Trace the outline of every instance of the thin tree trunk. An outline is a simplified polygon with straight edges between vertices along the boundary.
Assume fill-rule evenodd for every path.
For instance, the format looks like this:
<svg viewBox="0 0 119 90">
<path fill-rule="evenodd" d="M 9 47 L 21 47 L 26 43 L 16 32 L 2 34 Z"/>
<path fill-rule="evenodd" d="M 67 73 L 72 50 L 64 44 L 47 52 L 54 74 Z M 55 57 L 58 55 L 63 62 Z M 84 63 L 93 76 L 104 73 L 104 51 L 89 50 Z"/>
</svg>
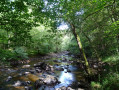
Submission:
<svg viewBox="0 0 119 90">
<path fill-rule="evenodd" d="M 80 38 L 77 34 L 75 28 L 76 27 L 72 24 L 71 23 L 72 31 L 76 39 L 78 46 L 83 57 L 85 61 L 86 71 L 89 75 L 91 72 L 90 71 L 88 62 L 83 48 L 81 42 Z"/>
</svg>

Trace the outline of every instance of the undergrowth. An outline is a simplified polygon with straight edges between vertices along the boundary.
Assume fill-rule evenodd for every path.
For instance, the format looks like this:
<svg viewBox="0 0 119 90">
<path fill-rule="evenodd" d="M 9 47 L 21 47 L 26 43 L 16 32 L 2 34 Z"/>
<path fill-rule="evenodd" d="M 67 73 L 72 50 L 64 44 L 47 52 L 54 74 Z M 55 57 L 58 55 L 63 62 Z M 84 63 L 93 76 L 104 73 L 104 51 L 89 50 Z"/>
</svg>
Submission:
<svg viewBox="0 0 119 90">
<path fill-rule="evenodd" d="M 98 79 L 98 81 L 92 81 L 91 84 L 92 90 L 119 90 L 119 69 L 118 71 L 119 63 L 119 55 L 118 54 L 116 55 L 112 55 L 114 56 L 107 57 L 103 59 L 103 62 L 105 62 L 109 63 L 109 66 L 108 67 L 104 67 L 108 70 L 105 74 L 105 71 Z"/>
</svg>

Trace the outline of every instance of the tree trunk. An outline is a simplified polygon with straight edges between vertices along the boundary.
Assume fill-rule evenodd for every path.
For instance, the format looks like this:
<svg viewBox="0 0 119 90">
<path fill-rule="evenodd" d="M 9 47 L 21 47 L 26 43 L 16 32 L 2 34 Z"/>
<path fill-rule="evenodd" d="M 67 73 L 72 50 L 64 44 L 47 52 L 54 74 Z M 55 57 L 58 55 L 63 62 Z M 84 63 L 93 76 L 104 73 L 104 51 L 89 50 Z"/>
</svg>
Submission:
<svg viewBox="0 0 119 90">
<path fill-rule="evenodd" d="M 83 48 L 81 42 L 80 38 L 77 34 L 75 28 L 75 27 L 72 23 L 71 25 L 73 34 L 75 37 L 80 51 L 82 56 L 85 61 L 86 70 L 87 74 L 88 74 L 92 73 L 90 71 L 88 62 Z"/>
</svg>

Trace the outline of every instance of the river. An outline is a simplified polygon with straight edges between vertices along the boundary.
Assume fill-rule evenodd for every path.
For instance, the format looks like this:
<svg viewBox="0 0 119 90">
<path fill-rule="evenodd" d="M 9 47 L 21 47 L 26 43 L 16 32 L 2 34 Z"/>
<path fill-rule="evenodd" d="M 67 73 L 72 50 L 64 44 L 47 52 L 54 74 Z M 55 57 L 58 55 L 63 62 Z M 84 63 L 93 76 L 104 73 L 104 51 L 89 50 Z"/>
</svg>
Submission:
<svg viewBox="0 0 119 90">
<path fill-rule="evenodd" d="M 1 78 L 0 85 L 0 90 L 65 90 L 82 90 L 86 88 L 84 87 L 87 85 L 82 85 L 81 82 L 83 82 L 83 84 L 85 84 L 84 72 L 81 68 L 80 69 L 76 63 L 73 63 L 79 59 L 73 57 L 75 56 L 72 55 L 68 55 L 67 53 L 63 53 L 57 57 L 52 57 L 47 59 L 42 58 L 37 60 L 33 60 L 26 65 L 29 67 L 24 67 L 25 65 L 20 65 L 16 67 L 6 67 L 0 69 L 0 80 Z M 54 72 L 48 73 L 44 72 L 46 71 L 40 73 L 36 72 L 35 74 L 32 74 L 36 76 L 39 78 L 44 75 L 50 75 L 57 78 L 60 83 L 52 85 L 42 85 L 36 89 L 34 89 L 34 81 L 33 81 L 26 76 L 28 75 L 20 75 L 24 73 L 29 73 L 30 70 L 34 70 L 34 65 L 40 63 L 40 62 L 44 62 L 48 65 L 55 67 Z M 30 81 L 31 83 L 28 85 L 19 84 L 19 81 L 22 82 Z M 26 89 L 27 86 L 33 88 Z M 59 70 L 57 69 L 61 68 L 64 70 Z M 67 88 L 67 87 L 71 87 L 68 89 Z M 32 77 L 31 75 L 30 78 Z M 10 81 L 9 79 L 10 77 Z M 35 80 L 35 77 L 34 78 Z"/>
</svg>

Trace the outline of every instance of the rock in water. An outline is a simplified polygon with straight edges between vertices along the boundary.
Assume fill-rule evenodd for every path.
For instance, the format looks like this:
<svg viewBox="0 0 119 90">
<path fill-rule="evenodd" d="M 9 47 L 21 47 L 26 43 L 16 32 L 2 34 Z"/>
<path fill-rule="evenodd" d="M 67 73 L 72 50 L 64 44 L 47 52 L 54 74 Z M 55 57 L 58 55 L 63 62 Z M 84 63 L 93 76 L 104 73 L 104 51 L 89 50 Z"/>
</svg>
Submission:
<svg viewBox="0 0 119 90">
<path fill-rule="evenodd" d="M 67 90 L 67 87 L 63 86 L 62 85 L 61 90 Z"/>
<path fill-rule="evenodd" d="M 9 75 L 6 81 L 7 82 L 8 82 L 13 78 L 10 76 Z"/>
<path fill-rule="evenodd" d="M 56 70 L 59 71 L 63 71 L 65 70 L 61 67 L 56 67 Z"/>
<path fill-rule="evenodd" d="M 33 87 L 29 86 L 25 86 L 25 90 L 33 90 Z"/>
<path fill-rule="evenodd" d="M 13 86 L 17 87 L 15 86 L 21 86 L 23 84 L 19 81 L 15 82 L 15 84 Z"/>
<path fill-rule="evenodd" d="M 27 77 L 33 82 L 34 82 L 40 79 L 41 78 L 37 76 L 32 74 L 28 74 Z"/>
<path fill-rule="evenodd" d="M 35 69 L 37 73 L 41 73 L 42 71 L 43 70 L 37 69 Z"/>
<path fill-rule="evenodd" d="M 41 62 L 37 64 L 34 64 L 35 69 L 36 67 L 40 67 L 41 69 L 45 70 L 47 65 L 45 62 Z"/>
<path fill-rule="evenodd" d="M 25 72 L 24 75 L 26 75 L 30 74 L 30 72 Z"/>
<path fill-rule="evenodd" d="M 55 77 L 51 75 L 47 75 L 46 78 L 43 79 L 44 83 L 47 85 L 51 85 L 51 86 L 58 83 L 58 79 Z"/>
<path fill-rule="evenodd" d="M 71 72 L 71 70 L 69 69 L 67 69 L 67 72 Z"/>
<path fill-rule="evenodd" d="M 41 87 L 44 83 L 43 84 L 43 80 L 42 80 L 38 79 L 40 80 L 35 81 L 34 85 L 35 89 L 37 89 Z"/>
<path fill-rule="evenodd" d="M 29 65 L 23 65 L 22 68 L 29 68 L 31 66 Z"/>
<path fill-rule="evenodd" d="M 30 73 L 33 74 L 37 71 L 34 70 L 29 70 Z"/>
<path fill-rule="evenodd" d="M 71 88 L 72 87 L 67 87 L 67 90 L 76 90 Z"/>
<path fill-rule="evenodd" d="M 50 65 L 51 72 L 54 72 L 54 67 Z"/>
</svg>

